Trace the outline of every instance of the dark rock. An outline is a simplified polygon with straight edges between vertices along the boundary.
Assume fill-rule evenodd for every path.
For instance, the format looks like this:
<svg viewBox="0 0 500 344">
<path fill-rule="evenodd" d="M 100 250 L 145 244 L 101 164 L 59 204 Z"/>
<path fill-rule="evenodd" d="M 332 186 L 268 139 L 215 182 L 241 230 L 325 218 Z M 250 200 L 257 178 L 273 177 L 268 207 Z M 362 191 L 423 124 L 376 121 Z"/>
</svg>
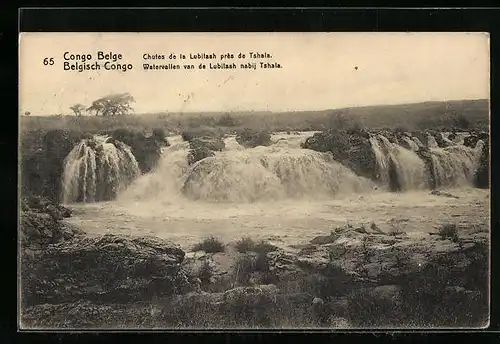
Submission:
<svg viewBox="0 0 500 344">
<path fill-rule="evenodd" d="M 58 202 L 61 195 L 61 178 L 63 170 L 63 163 L 65 158 L 74 146 L 83 137 L 84 133 L 66 130 L 66 128 L 46 131 L 42 130 L 36 130 L 22 133 L 20 144 L 21 168 L 21 186 L 23 195 L 35 194 L 48 198 L 52 201 Z"/>
<path fill-rule="evenodd" d="M 39 248 L 44 248 L 51 244 L 53 244 L 64 240 L 68 240 L 84 235 L 83 231 L 69 224 L 60 221 L 49 214 L 29 211 L 23 211 L 20 216 L 20 229 L 21 243 L 24 248 L 32 247 Z"/>
<path fill-rule="evenodd" d="M 376 158 L 372 150 L 369 139 L 364 135 L 364 131 L 354 132 L 339 131 L 333 130 L 328 132 L 316 133 L 305 141 L 301 146 L 306 149 L 310 149 L 321 152 L 332 152 L 333 159 L 341 163 L 352 170 L 359 175 L 367 178 L 376 179 Z"/>
<path fill-rule="evenodd" d="M 23 197 L 21 200 L 21 206 L 22 210 L 27 211 L 32 211 L 41 213 L 45 213 L 50 215 L 56 219 L 60 219 L 70 217 L 72 212 L 71 209 L 55 203 L 49 199 L 45 197 L 31 195 L 33 196 Z"/>
<path fill-rule="evenodd" d="M 474 175 L 475 187 L 482 188 L 486 189 L 490 187 L 490 161 L 489 140 L 485 140 L 482 150 L 478 168 Z"/>
<path fill-rule="evenodd" d="M 236 141 L 242 146 L 248 148 L 253 148 L 259 146 L 268 146 L 272 144 L 271 138 L 271 134 L 266 131 L 256 131 L 249 129 L 245 129 L 239 133 L 236 137 Z"/>
<path fill-rule="evenodd" d="M 452 198 L 459 199 L 459 197 L 450 193 L 445 192 L 438 190 L 433 190 L 429 193 L 432 195 L 441 196 Z"/>
<path fill-rule="evenodd" d="M 224 150 L 225 144 L 223 140 L 218 137 L 213 137 L 205 136 L 203 137 L 195 137 L 189 141 L 190 147 L 190 151 L 188 157 L 188 162 L 190 165 L 196 162 L 215 155 L 214 152 L 218 152 Z"/>
<path fill-rule="evenodd" d="M 71 302 L 84 299 L 94 301 L 128 302 L 135 300 L 148 300 L 154 295 L 168 295 L 187 287 L 187 276 L 179 269 L 185 253 L 177 246 L 168 241 L 152 237 L 130 237 L 107 234 L 99 237 L 78 237 L 47 246 L 43 251 L 37 253 L 36 259 L 23 258 L 23 283 L 25 287 L 23 298 L 27 304 L 38 303 L 52 303 Z"/>
<path fill-rule="evenodd" d="M 198 147 L 194 149 L 190 149 L 190 151 L 188 155 L 188 161 L 189 165 L 191 165 L 199 161 L 209 157 L 213 157 L 215 154 L 213 151 L 205 147 Z"/>
<path fill-rule="evenodd" d="M 161 148 L 164 147 L 169 146 L 169 144 L 165 137 L 158 131 L 148 138 L 143 133 L 124 129 L 117 129 L 109 133 L 105 133 L 111 136 L 111 139 L 120 141 L 129 146 L 138 163 L 142 173 L 148 173 L 157 165 L 161 155 Z"/>
<path fill-rule="evenodd" d="M 195 138 L 190 141 L 189 141 L 191 149 L 196 149 L 200 147 L 204 147 L 215 152 L 222 151 L 225 149 L 225 144 L 223 140 L 219 137 L 209 136 L 205 136 L 203 137 L 199 137 Z"/>
</svg>

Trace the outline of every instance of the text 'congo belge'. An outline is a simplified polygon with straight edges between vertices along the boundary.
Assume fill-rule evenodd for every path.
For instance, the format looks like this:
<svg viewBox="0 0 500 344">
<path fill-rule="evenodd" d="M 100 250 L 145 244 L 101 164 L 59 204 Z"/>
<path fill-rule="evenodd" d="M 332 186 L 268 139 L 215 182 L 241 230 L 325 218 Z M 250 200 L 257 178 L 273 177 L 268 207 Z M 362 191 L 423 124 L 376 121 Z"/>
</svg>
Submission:
<svg viewBox="0 0 500 344">
<path fill-rule="evenodd" d="M 84 54 L 74 54 L 66 51 L 63 55 L 63 66 L 64 70 L 68 70 L 81 72 L 88 70 L 101 70 L 101 69 L 113 71 L 120 71 L 124 72 L 133 69 L 133 65 L 130 63 L 125 63 L 121 62 L 124 56 L 120 53 L 97 51 L 95 55 L 97 60 L 94 62 L 89 62 L 94 60 L 94 56 L 90 53 Z"/>
</svg>

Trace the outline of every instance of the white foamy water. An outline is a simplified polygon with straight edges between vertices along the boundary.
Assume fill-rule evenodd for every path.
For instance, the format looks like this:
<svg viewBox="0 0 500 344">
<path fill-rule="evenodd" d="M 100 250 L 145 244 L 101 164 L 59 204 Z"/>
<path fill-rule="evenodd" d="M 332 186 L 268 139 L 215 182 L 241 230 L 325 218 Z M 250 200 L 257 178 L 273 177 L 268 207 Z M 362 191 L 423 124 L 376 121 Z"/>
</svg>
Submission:
<svg viewBox="0 0 500 344">
<path fill-rule="evenodd" d="M 429 139 L 429 151 L 432 164 L 431 169 L 427 168 L 426 163 L 416 152 L 423 146 L 417 138 L 407 139 L 407 143 L 413 142 L 416 144 L 409 150 L 391 142 L 382 135 L 371 136 L 370 141 L 377 163 L 379 179 L 384 186 L 388 186 L 392 179 L 397 178 L 402 190 L 412 190 L 428 188 L 431 184 L 431 180 L 435 180 L 435 187 L 472 186 L 474 174 L 478 167 L 484 141 L 479 141 L 475 148 L 471 148 L 457 144 L 444 148 L 438 148 L 435 138 Z M 391 167 L 395 176 L 391 176 Z"/>
<path fill-rule="evenodd" d="M 170 147 L 163 148 L 160 162 L 152 172 L 138 177 L 139 169 L 129 147 L 119 142 L 109 144 L 107 137 L 97 136 L 90 140 L 82 140 L 70 153 L 65 161 L 63 181 L 65 203 L 78 202 L 89 202 L 112 199 L 117 195 L 120 202 L 158 202 L 165 205 L 180 201 L 247 203 L 291 199 L 306 199 L 313 200 L 337 198 L 351 194 L 373 192 L 375 186 L 373 182 L 359 176 L 339 162 L 332 160 L 331 155 L 300 148 L 300 144 L 315 132 L 302 132 L 293 134 L 279 133 L 273 135 L 271 146 L 246 149 L 238 144 L 234 136 L 225 138 L 225 150 L 189 166 L 187 159 L 190 144 L 184 141 L 180 135 L 169 137 Z M 382 135 L 374 135 L 369 139 L 376 159 L 378 182 L 384 189 L 396 189 L 402 191 L 428 189 L 432 180 L 436 180 L 436 187 L 470 186 L 481 155 L 482 140 L 473 149 L 458 144 L 447 148 L 430 148 L 431 169 L 417 153 L 422 144 L 415 138 L 404 138 L 410 150 L 392 142 Z"/>
<path fill-rule="evenodd" d="M 429 181 L 425 162 L 413 151 L 402 147 L 396 144 L 390 142 L 387 138 L 382 135 L 377 135 L 370 138 L 371 145 L 376 158 L 379 178 L 383 186 L 389 187 L 391 178 L 397 177 L 402 191 L 417 189 L 423 189 L 428 187 Z M 392 167 L 396 176 L 391 176 L 391 167 Z"/>
<path fill-rule="evenodd" d="M 164 149 L 160 163 L 152 173 L 142 176 L 121 195 L 119 200 L 143 201 L 152 200 L 167 203 L 180 198 L 212 202 L 251 202 L 275 200 L 289 198 L 314 198 L 369 191 L 373 189 L 373 183 L 364 178 L 358 176 L 326 154 L 297 148 L 267 147 L 227 150 L 188 166 L 187 157 L 189 145 L 186 141 Z"/>
<path fill-rule="evenodd" d="M 125 189 L 133 180 L 139 176 L 140 172 L 137 162 L 129 147 L 121 142 L 109 143 L 106 136 L 95 135 L 93 138 L 83 140 L 73 148 L 64 161 L 62 184 L 63 193 L 62 198 L 64 203 L 70 203 L 79 201 L 84 202 L 90 202 L 113 199 L 119 193 Z"/>
<path fill-rule="evenodd" d="M 478 167 L 484 142 L 477 142 L 475 149 L 460 145 L 451 146 L 446 148 L 433 148 L 430 150 L 433 164 L 433 172 L 438 185 L 446 187 L 472 185 L 474 173 Z"/>
<path fill-rule="evenodd" d="M 350 193 L 369 191 L 373 189 L 372 183 L 366 179 L 358 176 L 348 169 L 325 154 L 301 149 L 289 149 L 270 146 L 272 147 L 258 147 L 237 152 L 231 151 L 222 153 L 198 162 L 191 170 L 184 186 L 184 194 L 191 199 L 237 202 L 253 202 L 263 200 L 272 200 L 289 198 L 315 198 Z"/>
<path fill-rule="evenodd" d="M 73 205 L 76 213 L 68 220 L 91 234 L 111 233 L 134 235 L 154 235 L 172 240 L 187 250 L 207 236 L 213 235 L 228 243 L 248 235 L 256 240 L 265 239 L 280 247 L 306 242 L 318 235 L 328 234 L 332 228 L 350 223 L 354 225 L 365 223 L 368 227 L 373 220 L 382 231 L 391 231 L 393 220 L 401 221 L 401 227 L 405 232 L 434 231 L 439 224 L 455 222 L 488 225 L 488 191 L 474 188 L 460 177 L 459 169 L 444 177 L 458 182 L 446 190 L 460 198 L 454 198 L 432 195 L 429 189 L 418 189 L 421 174 L 422 160 L 413 152 L 394 145 L 379 137 L 376 141 L 379 163 L 386 163 L 388 155 L 400 163 L 393 164 L 409 190 L 401 193 L 388 192 L 382 188 L 374 191 L 373 183 L 361 178 L 326 154 L 297 148 L 294 134 L 290 147 L 286 143 L 286 137 L 269 147 L 258 147 L 251 149 L 241 149 L 233 143 L 234 138 L 226 138 L 226 151 L 216 153 L 215 157 L 205 159 L 191 166 L 187 162 L 189 144 L 180 137 L 168 138 L 172 146 L 164 148 L 159 164 L 152 172 L 139 177 L 113 201 Z M 472 169 L 470 150 L 456 149 L 438 149 L 437 154 L 444 170 L 449 166 L 468 166 Z M 388 183 L 389 176 L 387 162 L 383 169 Z M 474 151 L 477 155 L 484 143 L 479 142 Z M 93 149 L 85 154 L 92 155 Z"/>
</svg>

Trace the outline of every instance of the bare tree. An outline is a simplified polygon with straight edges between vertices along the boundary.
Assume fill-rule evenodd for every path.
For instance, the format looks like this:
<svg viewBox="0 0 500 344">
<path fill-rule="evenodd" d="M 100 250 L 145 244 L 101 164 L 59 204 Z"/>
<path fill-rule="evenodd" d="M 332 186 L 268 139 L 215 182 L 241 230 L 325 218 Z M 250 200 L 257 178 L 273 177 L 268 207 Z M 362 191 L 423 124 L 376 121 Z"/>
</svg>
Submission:
<svg viewBox="0 0 500 344">
<path fill-rule="evenodd" d="M 70 107 L 70 108 L 74 113 L 76 117 L 82 116 L 83 112 L 84 110 L 85 112 L 85 106 L 81 104 L 76 104 Z"/>
<path fill-rule="evenodd" d="M 106 96 L 95 101 L 92 104 L 87 110 L 93 112 L 97 116 L 106 116 L 123 115 L 128 114 L 133 111 L 133 109 L 130 104 L 135 101 L 133 97 L 128 93 L 124 93 L 122 94 L 115 94 Z"/>
</svg>

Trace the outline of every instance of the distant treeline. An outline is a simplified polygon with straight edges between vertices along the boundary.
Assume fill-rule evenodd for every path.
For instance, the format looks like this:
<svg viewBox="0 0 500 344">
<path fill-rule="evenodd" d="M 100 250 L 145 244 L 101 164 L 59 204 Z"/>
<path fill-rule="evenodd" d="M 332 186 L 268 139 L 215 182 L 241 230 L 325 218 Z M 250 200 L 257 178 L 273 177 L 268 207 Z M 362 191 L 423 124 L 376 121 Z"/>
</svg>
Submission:
<svg viewBox="0 0 500 344">
<path fill-rule="evenodd" d="M 91 116 L 37 116 L 21 117 L 21 131 L 41 129 L 66 129 L 87 132 L 93 132 L 123 128 L 146 131 L 150 131 L 154 128 L 163 128 L 171 132 L 179 133 L 192 129 L 219 128 L 224 132 L 229 132 L 243 128 L 272 131 L 292 131 L 321 130 L 352 127 L 402 129 L 406 130 L 468 128 L 487 129 L 489 125 L 489 100 L 456 100 L 458 101 L 429 102 L 399 105 L 355 107 L 320 111 L 302 111 L 281 113 L 252 111 L 245 112 L 197 113 L 165 113 L 101 117 Z"/>
</svg>

